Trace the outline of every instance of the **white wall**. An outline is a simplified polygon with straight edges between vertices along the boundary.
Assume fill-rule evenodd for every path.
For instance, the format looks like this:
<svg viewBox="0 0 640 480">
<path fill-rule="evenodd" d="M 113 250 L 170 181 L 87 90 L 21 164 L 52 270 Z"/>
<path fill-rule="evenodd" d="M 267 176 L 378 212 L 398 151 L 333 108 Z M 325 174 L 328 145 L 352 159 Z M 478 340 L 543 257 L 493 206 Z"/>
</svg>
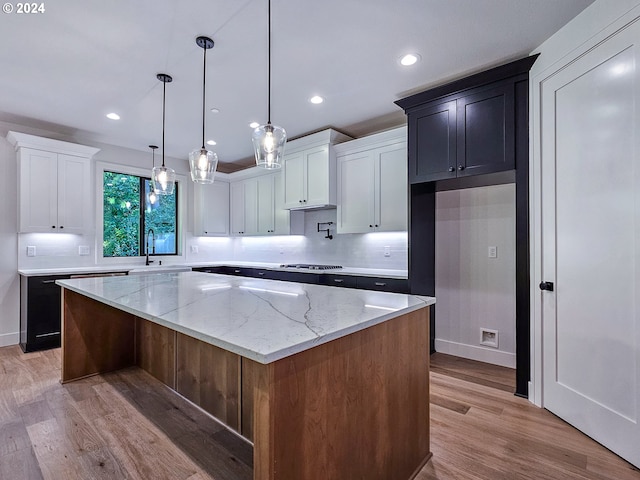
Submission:
<svg viewBox="0 0 640 480">
<path fill-rule="evenodd" d="M 435 345 L 436 351 L 515 368 L 515 184 L 440 192 L 436 193 L 436 234 L 435 295 L 437 299 L 436 312 Z M 480 328 L 498 331 L 498 348 L 480 346 Z M 488 246 L 497 246 L 497 258 L 488 258 Z"/>
<path fill-rule="evenodd" d="M 19 282 L 18 269 L 85 267 L 97 265 L 100 252 L 95 235 L 43 234 L 17 234 L 17 166 L 15 148 L 6 139 L 6 133 L 11 130 L 86 145 L 102 149 L 94 156 L 94 163 L 98 161 L 147 169 L 151 169 L 151 153 L 97 143 L 74 137 L 62 128 L 49 130 L 4 122 L 0 122 L 0 248 L 3 253 L 0 257 L 0 346 L 15 344 L 19 341 Z M 184 256 L 179 260 L 194 263 L 224 261 L 251 261 L 273 263 L 315 263 L 338 264 L 351 267 L 407 270 L 407 233 L 386 233 L 335 235 L 333 240 L 324 239 L 324 234 L 316 231 L 316 222 L 336 222 L 336 209 L 305 212 L 305 234 L 297 236 L 222 238 L 193 237 L 193 189 L 190 181 L 186 181 L 184 221 Z M 165 162 L 179 174 L 188 175 L 188 161 L 168 157 Z M 90 246 L 90 256 L 79 256 L 78 246 Z M 26 257 L 27 245 L 36 247 L 36 257 Z M 383 249 L 390 246 L 391 256 L 385 258 Z M 191 245 L 198 246 L 198 254 L 191 253 Z M 143 264 L 143 257 L 132 261 Z M 95 197 L 91 212 L 96 210 Z"/>
</svg>

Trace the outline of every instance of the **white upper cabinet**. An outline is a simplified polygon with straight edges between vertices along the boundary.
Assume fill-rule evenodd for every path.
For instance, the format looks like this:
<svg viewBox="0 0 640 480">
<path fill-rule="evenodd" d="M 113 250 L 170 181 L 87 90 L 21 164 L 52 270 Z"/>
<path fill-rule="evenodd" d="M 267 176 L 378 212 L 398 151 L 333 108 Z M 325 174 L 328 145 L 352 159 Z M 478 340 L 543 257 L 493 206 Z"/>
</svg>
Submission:
<svg viewBox="0 0 640 480">
<path fill-rule="evenodd" d="M 198 236 L 228 236 L 230 231 L 230 194 L 229 183 L 217 180 L 212 184 L 194 184 L 195 210 L 195 223 L 194 234 Z"/>
<path fill-rule="evenodd" d="M 249 235 L 256 236 L 302 234 L 304 229 L 304 222 L 303 211 L 298 214 L 290 214 L 289 210 L 283 209 L 283 200 L 284 192 L 282 170 L 274 172 L 256 167 L 231 174 L 232 182 L 230 186 L 231 208 L 231 234 L 245 236 Z"/>
<path fill-rule="evenodd" d="M 333 145 L 350 139 L 351 138 L 334 130 L 329 129 L 291 141 L 286 144 L 282 171 L 284 188 L 284 209 L 303 209 L 336 206 L 336 158 Z"/>
<path fill-rule="evenodd" d="M 403 231 L 407 229 L 408 180 L 407 173 L 407 130 L 405 126 L 342 144 L 335 147 L 337 156 L 338 172 L 337 233 L 363 233 L 381 231 Z"/>
<path fill-rule="evenodd" d="M 16 147 L 18 163 L 19 232 L 58 233 L 84 234 L 91 230 L 91 213 L 93 206 L 93 200 L 91 194 L 91 167 L 90 160 L 100 149 L 14 132 L 8 132 L 7 139 Z"/>
</svg>

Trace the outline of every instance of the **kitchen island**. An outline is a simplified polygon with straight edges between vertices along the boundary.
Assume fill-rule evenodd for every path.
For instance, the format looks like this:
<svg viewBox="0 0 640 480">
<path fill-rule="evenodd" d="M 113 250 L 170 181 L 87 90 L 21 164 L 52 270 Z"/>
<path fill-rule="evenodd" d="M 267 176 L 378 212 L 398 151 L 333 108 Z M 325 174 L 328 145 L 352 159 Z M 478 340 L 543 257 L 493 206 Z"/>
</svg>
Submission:
<svg viewBox="0 0 640 480">
<path fill-rule="evenodd" d="M 254 479 L 411 479 L 429 458 L 428 312 L 435 299 L 407 295 L 190 272 L 123 277 L 103 277 L 57 281 L 63 287 L 62 382 L 68 382 L 91 375 L 137 365 L 220 420 L 254 444 Z"/>
</svg>

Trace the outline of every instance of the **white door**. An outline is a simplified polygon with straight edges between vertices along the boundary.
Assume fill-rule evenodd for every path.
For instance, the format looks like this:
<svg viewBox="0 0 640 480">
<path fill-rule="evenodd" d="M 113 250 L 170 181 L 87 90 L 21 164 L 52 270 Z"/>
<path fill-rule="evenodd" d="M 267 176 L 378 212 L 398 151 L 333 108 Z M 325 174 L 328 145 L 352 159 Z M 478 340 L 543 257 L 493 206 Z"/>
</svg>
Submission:
<svg viewBox="0 0 640 480">
<path fill-rule="evenodd" d="M 403 231 L 407 229 L 408 214 L 407 209 L 408 204 L 407 147 L 405 142 L 392 145 L 376 150 L 376 175 L 377 179 L 376 198 L 376 214 L 375 222 L 378 226 L 376 231 Z"/>
<path fill-rule="evenodd" d="M 274 185 L 275 174 L 260 176 L 257 181 L 257 205 L 258 209 L 257 216 L 257 233 L 261 235 L 273 234 L 275 230 L 275 208 Z"/>
<path fill-rule="evenodd" d="M 304 180 L 304 152 L 300 152 L 284 156 L 284 165 L 282 170 L 282 174 L 284 178 L 284 208 L 298 208 L 302 206 L 305 195 Z"/>
<path fill-rule="evenodd" d="M 58 154 L 58 232 L 63 233 L 83 234 L 90 229 L 90 205 L 89 184 L 90 180 L 89 163 L 87 158 L 62 154 Z"/>
<path fill-rule="evenodd" d="M 640 260 L 640 60 L 639 56 L 640 22 L 616 34 L 541 83 L 542 147 L 542 279 L 554 284 L 554 291 L 541 291 L 543 308 L 543 401 L 545 407 L 635 465 L 640 466 Z"/>
<path fill-rule="evenodd" d="M 374 210 L 375 206 L 374 201 L 375 167 L 372 151 L 367 151 L 345 155 L 338 159 L 338 190 L 337 223 L 337 233 L 364 233 L 375 231 L 373 226 L 375 219 Z"/>
</svg>

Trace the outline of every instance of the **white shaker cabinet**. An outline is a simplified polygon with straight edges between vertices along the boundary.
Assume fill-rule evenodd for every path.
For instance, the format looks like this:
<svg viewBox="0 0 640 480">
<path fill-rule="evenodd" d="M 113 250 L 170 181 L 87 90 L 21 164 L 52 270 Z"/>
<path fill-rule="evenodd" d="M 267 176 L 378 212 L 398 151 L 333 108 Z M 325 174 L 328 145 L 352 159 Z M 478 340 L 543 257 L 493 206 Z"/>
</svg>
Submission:
<svg viewBox="0 0 640 480">
<path fill-rule="evenodd" d="M 406 126 L 341 144 L 336 147 L 338 169 L 337 176 L 338 180 L 337 233 L 362 233 L 386 231 L 405 231 L 407 227 L 407 194 L 408 190 Z"/>
<path fill-rule="evenodd" d="M 198 236 L 228 236 L 230 231 L 230 194 L 229 183 L 216 180 L 213 184 L 195 184 L 195 223 L 194 234 Z"/>
<path fill-rule="evenodd" d="M 255 178 L 232 183 L 230 187 L 231 207 L 231 235 L 256 235 L 258 231 L 258 182 Z"/>
<path fill-rule="evenodd" d="M 83 234 L 91 230 L 91 213 L 93 206 L 91 191 L 91 169 L 90 158 L 100 150 L 94 148 L 10 131 L 6 138 L 16 147 L 18 164 L 19 232 L 60 233 Z"/>
<path fill-rule="evenodd" d="M 336 206 L 336 158 L 333 145 L 348 140 L 352 138 L 331 129 L 320 132 L 293 140 L 286 144 L 282 170 L 284 191 L 284 209 L 303 209 Z"/>
</svg>

